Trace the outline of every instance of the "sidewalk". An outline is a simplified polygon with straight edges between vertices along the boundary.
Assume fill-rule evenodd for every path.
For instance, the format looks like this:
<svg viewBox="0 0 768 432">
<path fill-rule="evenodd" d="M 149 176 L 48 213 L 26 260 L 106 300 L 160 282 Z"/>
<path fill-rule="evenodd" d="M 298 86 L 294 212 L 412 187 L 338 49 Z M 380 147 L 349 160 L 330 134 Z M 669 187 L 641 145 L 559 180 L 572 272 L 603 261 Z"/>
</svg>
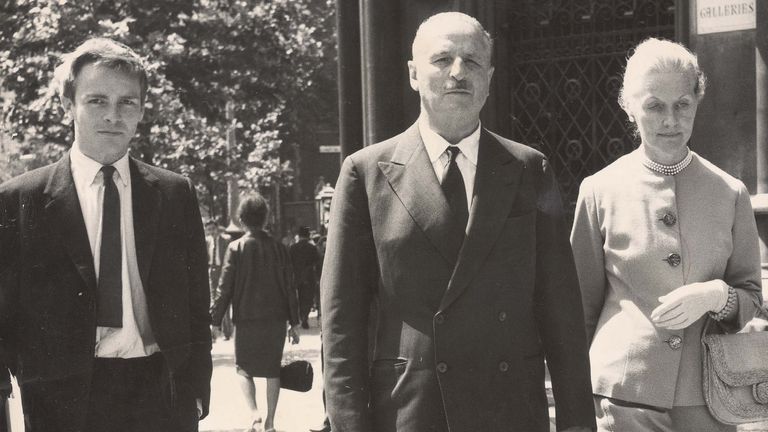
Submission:
<svg viewBox="0 0 768 432">
<path fill-rule="evenodd" d="M 304 359 L 311 362 L 314 370 L 314 380 L 312 389 L 305 393 L 286 390 L 281 390 L 275 421 L 277 432 L 305 432 L 320 425 L 324 417 L 322 398 L 322 380 L 320 364 L 320 337 L 316 318 L 313 314 L 310 318 L 310 329 L 300 329 L 300 343 L 294 346 L 286 345 L 286 356 Z M 213 363 L 212 390 L 209 416 L 200 423 L 200 432 L 240 432 L 246 430 L 249 425 L 249 413 L 242 396 L 234 366 L 234 340 L 225 341 L 220 338 L 214 343 L 212 353 Z M 263 418 L 266 414 L 265 379 L 256 379 L 257 402 Z"/>
<path fill-rule="evenodd" d="M 310 329 L 301 329 L 300 342 L 297 346 L 286 346 L 286 356 L 304 359 L 311 362 L 314 370 L 314 380 L 313 387 L 308 393 L 301 393 L 285 390 L 281 391 L 276 415 L 275 424 L 278 432 L 306 432 L 321 425 L 324 415 L 322 400 L 322 381 L 320 363 L 320 338 L 315 313 L 310 316 Z M 242 397 L 234 368 L 234 340 L 225 341 L 219 338 L 212 349 L 213 365 L 212 390 L 209 416 L 200 423 L 200 432 L 241 432 L 248 429 L 249 421 L 248 411 Z M 256 379 L 258 405 L 264 417 L 266 408 L 264 379 Z M 552 422 L 551 431 L 555 432 L 554 421 L 554 408 L 550 406 L 550 415 Z"/>
</svg>

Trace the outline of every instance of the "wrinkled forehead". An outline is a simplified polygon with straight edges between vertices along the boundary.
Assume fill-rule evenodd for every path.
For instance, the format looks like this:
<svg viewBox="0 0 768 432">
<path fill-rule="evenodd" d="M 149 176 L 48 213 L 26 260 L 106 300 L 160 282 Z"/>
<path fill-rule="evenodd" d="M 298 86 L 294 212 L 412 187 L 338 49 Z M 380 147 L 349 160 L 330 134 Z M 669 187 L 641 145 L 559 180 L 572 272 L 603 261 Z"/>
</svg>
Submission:
<svg viewBox="0 0 768 432">
<path fill-rule="evenodd" d="M 439 51 L 458 45 L 473 50 L 475 55 L 490 57 L 491 53 L 491 44 L 483 29 L 464 21 L 455 19 L 444 19 L 426 22 L 419 28 L 413 42 L 412 53 L 413 58 Z"/>
</svg>

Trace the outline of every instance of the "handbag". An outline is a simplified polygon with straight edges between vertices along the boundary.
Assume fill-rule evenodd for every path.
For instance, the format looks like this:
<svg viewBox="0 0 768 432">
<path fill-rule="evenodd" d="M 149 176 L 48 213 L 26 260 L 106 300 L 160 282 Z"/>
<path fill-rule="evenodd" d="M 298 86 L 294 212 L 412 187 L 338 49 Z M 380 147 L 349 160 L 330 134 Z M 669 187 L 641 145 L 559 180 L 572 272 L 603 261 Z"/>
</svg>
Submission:
<svg viewBox="0 0 768 432">
<path fill-rule="evenodd" d="M 734 425 L 768 420 L 768 332 L 762 331 L 749 333 L 717 334 L 708 332 L 712 319 L 708 318 L 702 335 L 703 361 L 703 390 L 706 403 L 711 414 L 722 423 Z"/>
<path fill-rule="evenodd" d="M 313 378 L 313 369 L 310 362 L 303 360 L 296 360 L 281 366 L 280 372 L 280 382 L 281 388 L 302 392 L 307 392 L 312 388 Z"/>
</svg>

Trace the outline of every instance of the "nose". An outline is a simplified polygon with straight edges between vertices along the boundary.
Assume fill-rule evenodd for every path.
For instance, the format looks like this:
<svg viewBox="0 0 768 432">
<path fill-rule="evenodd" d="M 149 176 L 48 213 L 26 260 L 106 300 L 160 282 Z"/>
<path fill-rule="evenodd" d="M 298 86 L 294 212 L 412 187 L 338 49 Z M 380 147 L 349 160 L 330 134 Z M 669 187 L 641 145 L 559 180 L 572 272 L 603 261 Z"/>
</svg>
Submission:
<svg viewBox="0 0 768 432">
<path fill-rule="evenodd" d="M 450 69 L 450 76 L 458 81 L 464 80 L 466 73 L 465 64 L 461 58 L 457 56 L 453 62 Z"/>
<path fill-rule="evenodd" d="M 673 109 L 669 109 L 665 114 L 662 120 L 663 127 L 670 128 L 677 126 L 678 122 L 678 113 Z"/>
<path fill-rule="evenodd" d="M 110 123 L 114 123 L 119 121 L 121 116 L 120 117 L 119 104 L 110 104 L 105 110 L 103 118 L 106 122 Z"/>
</svg>

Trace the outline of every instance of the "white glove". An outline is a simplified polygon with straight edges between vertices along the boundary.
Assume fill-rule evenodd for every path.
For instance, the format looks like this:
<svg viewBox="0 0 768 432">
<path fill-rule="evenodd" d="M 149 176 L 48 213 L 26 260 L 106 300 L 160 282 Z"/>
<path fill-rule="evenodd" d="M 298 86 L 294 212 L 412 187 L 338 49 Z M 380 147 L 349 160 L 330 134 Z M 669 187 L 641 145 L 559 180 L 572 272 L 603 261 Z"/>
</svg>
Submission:
<svg viewBox="0 0 768 432">
<path fill-rule="evenodd" d="M 728 286 L 724 281 L 717 279 L 706 282 L 694 283 L 682 286 L 665 295 L 658 298 L 661 304 L 653 310 L 650 316 L 655 325 L 672 330 L 682 329 L 689 326 L 709 311 L 718 312 L 725 306 L 728 298 Z"/>
</svg>

